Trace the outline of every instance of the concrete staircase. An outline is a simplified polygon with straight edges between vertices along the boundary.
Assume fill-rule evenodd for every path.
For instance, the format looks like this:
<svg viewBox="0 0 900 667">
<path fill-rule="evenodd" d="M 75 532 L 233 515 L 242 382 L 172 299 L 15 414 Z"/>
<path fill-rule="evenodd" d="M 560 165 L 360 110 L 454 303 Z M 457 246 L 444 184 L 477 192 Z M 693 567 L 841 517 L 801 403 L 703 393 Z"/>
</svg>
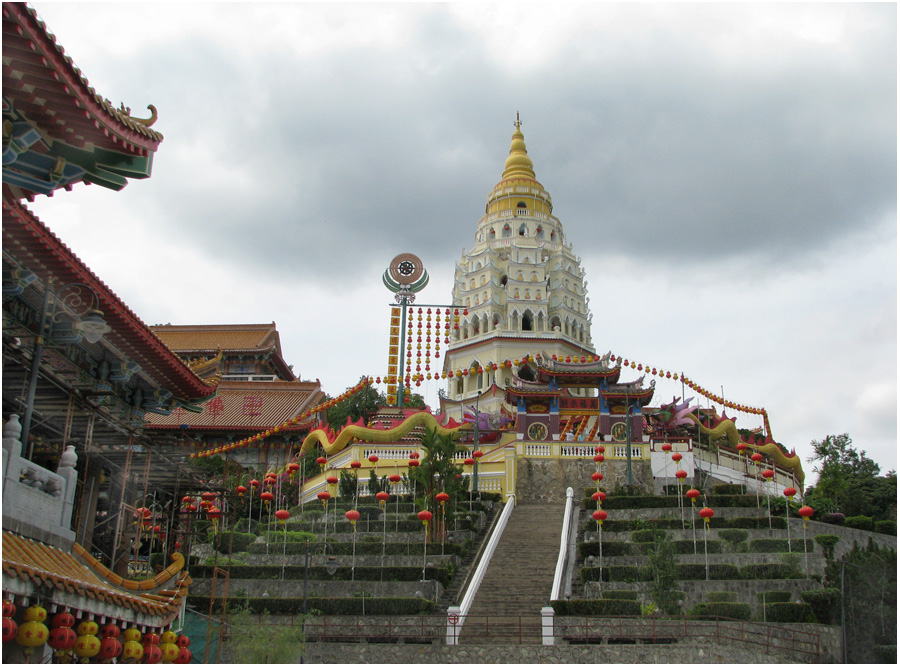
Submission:
<svg viewBox="0 0 900 667">
<path fill-rule="evenodd" d="M 564 504 L 534 504 L 515 506 L 458 638 L 461 644 L 541 644 L 541 608 L 548 604 L 558 555 L 564 511 Z"/>
</svg>

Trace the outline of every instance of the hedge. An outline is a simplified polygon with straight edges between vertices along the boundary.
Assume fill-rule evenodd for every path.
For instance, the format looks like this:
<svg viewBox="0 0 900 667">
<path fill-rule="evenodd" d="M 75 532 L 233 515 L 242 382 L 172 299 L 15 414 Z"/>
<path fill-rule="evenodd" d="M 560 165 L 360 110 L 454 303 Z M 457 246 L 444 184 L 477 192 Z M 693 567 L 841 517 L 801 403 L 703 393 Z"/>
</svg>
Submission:
<svg viewBox="0 0 900 667">
<path fill-rule="evenodd" d="M 790 542 L 790 550 L 788 547 L 788 540 L 785 538 L 758 538 L 750 541 L 748 549 L 748 552 L 759 553 L 779 553 L 791 551 L 798 553 L 804 553 L 804 542 L 807 550 L 811 553 L 814 551 L 814 542 L 811 538 L 806 540 L 800 539 L 792 539 Z"/>
<path fill-rule="evenodd" d="M 735 528 L 723 528 L 718 531 L 719 538 L 729 542 L 733 548 L 737 548 L 737 545 L 747 540 L 749 536 L 749 531 L 745 529 Z"/>
<path fill-rule="evenodd" d="M 839 588 L 824 588 L 822 589 L 813 589 L 800 592 L 800 596 L 804 603 L 809 604 L 812 612 L 817 622 L 824 624 L 831 624 L 835 623 L 837 614 L 836 614 L 841 596 Z"/>
<path fill-rule="evenodd" d="M 820 519 L 822 522 L 835 525 L 844 525 L 846 517 L 843 513 L 825 513 Z"/>
<path fill-rule="evenodd" d="M 874 526 L 875 532 L 890 535 L 897 535 L 897 522 L 892 520 L 883 520 L 881 521 L 875 521 Z"/>
<path fill-rule="evenodd" d="M 585 599 L 555 600 L 550 603 L 554 610 L 555 614 L 562 616 L 641 616 L 641 607 L 638 600 L 606 598 L 598 599 Z"/>
<path fill-rule="evenodd" d="M 844 523 L 845 527 L 871 531 L 874 530 L 874 523 L 873 518 L 861 515 L 859 516 L 847 517 Z"/>
<path fill-rule="evenodd" d="M 229 568 L 229 579 L 280 580 L 284 568 L 284 580 L 304 580 L 305 566 L 289 565 L 283 568 L 279 565 L 234 565 Z M 377 581 L 382 579 L 386 581 L 421 581 L 423 573 L 423 567 L 393 566 L 380 567 L 364 566 L 356 566 L 355 571 L 355 579 L 361 581 Z M 333 575 L 329 575 L 323 565 L 310 565 L 308 578 L 318 580 L 351 580 L 351 565 L 340 565 Z M 425 567 L 425 579 L 437 581 L 447 588 L 454 575 L 455 567 Z M 190 574 L 195 580 L 211 578 L 213 567 L 204 565 L 191 567 Z"/>
<path fill-rule="evenodd" d="M 791 565 L 780 563 L 754 563 L 741 566 L 739 578 L 751 580 L 758 579 L 800 579 L 804 578 L 803 573 L 798 571 Z"/>
<path fill-rule="evenodd" d="M 746 486 L 739 484 L 717 484 L 712 486 L 712 494 L 717 495 L 746 495 Z"/>
<path fill-rule="evenodd" d="M 757 598 L 761 604 L 784 603 L 792 602 L 792 591 L 763 591 L 757 593 Z"/>
<path fill-rule="evenodd" d="M 710 603 L 731 602 L 735 602 L 737 598 L 737 592 L 733 591 L 711 591 L 706 593 L 706 601 Z"/>
<path fill-rule="evenodd" d="M 435 602 L 425 598 L 391 597 L 364 597 L 365 615 L 416 615 L 433 613 Z M 272 614 L 302 614 L 303 602 L 302 597 L 279 598 L 269 597 L 232 597 L 228 599 L 227 612 L 235 612 L 247 607 L 252 614 L 260 614 L 267 611 Z M 363 597 L 341 598 L 307 597 L 307 609 L 310 613 L 315 610 L 327 615 L 361 615 L 363 611 Z M 189 599 L 191 605 L 204 613 L 209 613 L 210 597 L 191 595 Z M 222 598 L 216 598 L 213 603 L 213 613 L 222 613 Z"/>
<path fill-rule="evenodd" d="M 256 541 L 257 535 L 252 533 L 236 532 L 233 533 L 229 532 L 221 534 L 217 550 L 223 554 L 227 554 L 247 551 L 248 546 Z"/>
<path fill-rule="evenodd" d="M 690 615 L 696 617 L 718 617 L 739 620 L 750 620 L 751 616 L 750 606 L 748 603 L 728 602 L 706 602 L 697 604 L 690 610 Z"/>
<path fill-rule="evenodd" d="M 771 603 L 765 604 L 764 616 L 767 622 L 798 623 L 816 622 L 816 618 L 813 612 L 811 605 L 806 603 L 780 602 Z"/>
<path fill-rule="evenodd" d="M 665 530 L 671 529 L 680 530 L 691 524 L 690 516 L 687 516 L 683 524 L 681 519 L 653 519 L 649 520 L 637 519 L 632 520 L 612 519 L 605 520 L 602 529 L 606 532 L 628 532 L 653 527 Z M 770 520 L 772 529 L 783 529 L 787 527 L 786 520 L 783 516 L 765 517 L 737 517 L 728 519 L 714 515 L 709 524 L 711 529 L 737 528 L 746 529 L 769 529 Z M 584 530 L 588 531 L 597 529 L 595 520 L 590 519 L 584 525 Z M 696 520 L 697 528 L 702 528 L 702 521 Z"/>
<path fill-rule="evenodd" d="M 422 556 L 425 551 L 421 543 L 392 542 L 384 543 L 377 541 L 365 541 L 357 539 L 354 552 L 358 555 L 381 555 L 383 548 L 386 555 L 417 555 Z M 247 549 L 248 553 L 257 554 L 282 555 L 302 555 L 306 553 L 307 542 L 290 542 L 286 544 L 273 541 L 268 544 L 268 552 L 266 543 L 255 542 L 249 545 Z M 468 551 L 468 545 L 447 542 L 443 546 L 443 554 L 448 555 L 464 556 Z M 334 555 L 351 555 L 353 551 L 353 542 L 336 542 L 328 541 Z M 442 549 L 441 542 L 428 542 L 427 547 L 427 555 L 442 555 Z M 319 543 L 313 542 L 310 547 L 310 552 L 314 553 Z"/>
<path fill-rule="evenodd" d="M 819 534 L 814 537 L 814 541 L 821 546 L 825 557 L 829 561 L 833 559 L 834 555 L 834 547 L 840 540 L 839 536 L 832 534 Z"/>
<path fill-rule="evenodd" d="M 622 590 L 605 590 L 601 592 L 601 598 L 604 599 L 637 600 L 638 596 L 638 591 Z"/>
</svg>

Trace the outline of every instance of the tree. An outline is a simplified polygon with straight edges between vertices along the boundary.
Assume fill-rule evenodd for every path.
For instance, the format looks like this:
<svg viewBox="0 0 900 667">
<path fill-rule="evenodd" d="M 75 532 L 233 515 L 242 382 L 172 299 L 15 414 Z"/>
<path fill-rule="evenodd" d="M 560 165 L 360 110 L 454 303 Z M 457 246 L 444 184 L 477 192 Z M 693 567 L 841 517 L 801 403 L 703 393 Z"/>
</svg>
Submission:
<svg viewBox="0 0 900 667">
<path fill-rule="evenodd" d="M 454 455 L 459 448 L 450 434 L 438 434 L 436 428 L 428 428 L 422 438 L 422 445 L 426 452 L 425 456 L 418 467 L 412 469 L 409 474 L 410 480 L 417 485 L 416 502 L 419 506 L 432 512 L 434 518 L 429 527 L 429 533 L 432 538 L 446 529 L 442 519 L 452 519 L 458 499 L 465 497 L 467 486 L 462 474 L 462 467 L 454 463 Z M 443 507 L 435 499 L 435 495 L 441 492 L 447 493 L 450 497 Z"/>
<path fill-rule="evenodd" d="M 864 514 L 878 520 L 896 518 L 897 481 L 895 472 L 891 471 L 886 476 L 880 476 L 880 466 L 866 455 L 865 451 L 858 452 L 853 446 L 851 437 L 846 434 L 826 436 L 822 441 L 812 441 L 813 455 L 806 461 L 817 464 L 813 470 L 820 475 L 816 484 L 808 490 L 805 499 L 818 513 L 841 512 L 848 516 Z"/>
<path fill-rule="evenodd" d="M 326 420 L 331 428 L 336 431 L 347 425 L 348 417 L 351 422 L 355 422 L 362 418 L 363 422 L 367 423 L 370 418 L 375 415 L 379 408 L 386 405 L 386 397 L 369 384 L 365 386 L 359 391 L 326 411 Z M 326 395 L 326 401 L 332 398 Z M 360 381 L 364 380 L 365 376 L 361 376 Z"/>
<path fill-rule="evenodd" d="M 652 548 L 648 555 L 648 561 L 653 576 L 650 592 L 651 598 L 658 608 L 668 615 L 674 615 L 679 613 L 679 602 L 684 597 L 677 587 L 679 576 L 678 564 L 679 560 L 671 537 L 668 532 L 652 527 Z"/>
<path fill-rule="evenodd" d="M 274 623 L 267 610 L 258 619 L 245 607 L 228 614 L 229 633 L 227 646 L 230 657 L 234 663 L 255 664 L 266 663 L 281 664 L 296 663 L 304 648 L 304 635 L 301 624 L 284 625 Z"/>
</svg>

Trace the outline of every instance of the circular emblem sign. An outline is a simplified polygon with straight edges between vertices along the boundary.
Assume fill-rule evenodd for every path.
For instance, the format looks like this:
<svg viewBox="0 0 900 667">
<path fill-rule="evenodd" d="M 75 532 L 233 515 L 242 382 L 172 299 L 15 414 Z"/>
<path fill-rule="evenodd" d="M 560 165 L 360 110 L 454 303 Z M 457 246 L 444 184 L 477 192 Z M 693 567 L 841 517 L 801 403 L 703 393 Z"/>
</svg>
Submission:
<svg viewBox="0 0 900 667">
<path fill-rule="evenodd" d="M 390 275 L 397 283 L 406 284 L 410 284 L 414 283 L 420 279 L 425 271 L 423 263 L 416 255 L 409 253 L 402 253 L 393 259 L 389 268 Z"/>
</svg>

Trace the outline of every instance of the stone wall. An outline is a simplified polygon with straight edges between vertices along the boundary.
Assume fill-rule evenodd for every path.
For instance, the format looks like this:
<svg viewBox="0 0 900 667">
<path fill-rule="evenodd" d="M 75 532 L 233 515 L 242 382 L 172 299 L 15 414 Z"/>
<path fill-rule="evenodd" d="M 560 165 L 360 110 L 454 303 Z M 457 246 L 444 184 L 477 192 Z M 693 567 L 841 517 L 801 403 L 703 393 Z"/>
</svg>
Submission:
<svg viewBox="0 0 900 667">
<path fill-rule="evenodd" d="M 582 489 L 592 484 L 591 474 L 597 471 L 596 465 L 592 460 L 576 459 L 532 459 L 520 457 L 517 460 L 517 472 L 516 487 L 517 501 L 521 503 L 565 503 L 566 487 L 572 487 L 576 493 L 576 498 L 580 499 Z M 608 461 L 603 464 L 604 479 L 600 485 L 610 492 L 618 486 L 625 486 L 627 477 L 626 461 Z M 632 477 L 635 485 L 647 491 L 652 488 L 652 480 L 649 462 L 635 459 L 632 463 Z"/>
</svg>

